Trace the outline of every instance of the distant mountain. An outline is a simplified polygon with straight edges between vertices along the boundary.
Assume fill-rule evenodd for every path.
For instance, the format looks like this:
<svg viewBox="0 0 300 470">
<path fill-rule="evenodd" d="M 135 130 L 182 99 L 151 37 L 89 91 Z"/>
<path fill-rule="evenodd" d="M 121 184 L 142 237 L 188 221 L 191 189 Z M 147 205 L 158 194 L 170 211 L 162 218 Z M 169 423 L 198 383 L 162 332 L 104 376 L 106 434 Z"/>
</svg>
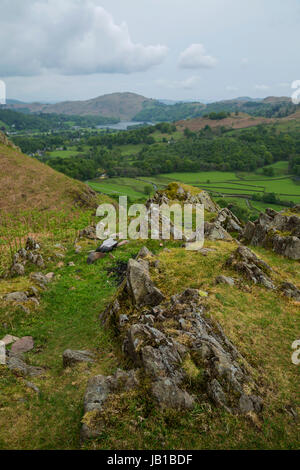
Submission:
<svg viewBox="0 0 300 470">
<path fill-rule="evenodd" d="M 133 117 L 142 110 L 145 104 L 150 104 L 155 101 L 134 93 L 114 93 L 105 95 L 92 99 L 84 101 L 69 101 L 53 104 L 34 103 L 28 104 L 20 103 L 12 104 L 8 104 L 7 108 L 17 111 L 24 111 L 25 108 L 32 113 L 52 113 L 68 115 L 79 115 L 77 116 L 97 115 L 116 118 L 122 120 L 132 120 Z"/>
<path fill-rule="evenodd" d="M 202 103 L 198 101 L 178 101 L 165 99 L 161 100 L 150 99 L 134 93 L 125 92 L 127 93 L 114 93 L 105 95 L 92 99 L 84 101 L 67 101 L 59 103 L 50 104 L 40 103 L 23 103 L 10 100 L 5 108 L 24 113 L 41 113 L 80 116 L 94 116 L 105 118 L 112 118 L 125 121 L 149 121 L 156 122 L 169 121 L 169 122 L 202 117 L 212 112 L 219 112 L 224 111 L 232 113 L 237 112 L 243 112 L 255 116 L 259 116 L 268 118 L 279 117 L 284 117 L 296 112 L 297 108 L 288 97 L 268 97 L 264 99 L 257 99 L 246 97 L 240 97 L 233 99 L 207 103 Z"/>
<path fill-rule="evenodd" d="M 290 97 L 283 96 L 281 97 L 269 96 L 262 100 L 265 103 L 275 103 L 273 104 L 282 103 L 288 103 L 292 101 Z"/>
<path fill-rule="evenodd" d="M 11 99 L 7 99 L 6 102 L 8 104 L 13 104 L 11 105 L 18 104 L 22 104 L 22 105 L 25 103 L 19 100 Z"/>
</svg>

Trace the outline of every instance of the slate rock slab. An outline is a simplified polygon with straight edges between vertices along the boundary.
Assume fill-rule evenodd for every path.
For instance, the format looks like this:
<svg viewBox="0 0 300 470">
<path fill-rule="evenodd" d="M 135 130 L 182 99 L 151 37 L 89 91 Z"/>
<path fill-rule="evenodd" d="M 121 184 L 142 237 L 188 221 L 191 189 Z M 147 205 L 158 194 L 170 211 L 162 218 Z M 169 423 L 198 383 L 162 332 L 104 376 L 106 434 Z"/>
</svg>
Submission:
<svg viewBox="0 0 300 470">
<path fill-rule="evenodd" d="M 94 362 L 95 357 L 93 353 L 91 351 L 83 350 L 74 350 L 68 349 L 64 351 L 63 356 L 63 364 L 64 368 L 69 367 L 71 367 L 79 363 L 84 362 L 88 363 L 89 362 Z"/>
<path fill-rule="evenodd" d="M 26 336 L 19 339 L 12 345 L 11 351 L 14 353 L 20 353 L 27 352 L 33 349 L 34 347 L 34 342 L 32 336 Z"/>
<path fill-rule="evenodd" d="M 26 294 L 24 293 L 26 292 L 14 292 L 7 294 L 4 298 L 4 300 L 11 302 L 26 302 L 28 299 Z"/>
</svg>

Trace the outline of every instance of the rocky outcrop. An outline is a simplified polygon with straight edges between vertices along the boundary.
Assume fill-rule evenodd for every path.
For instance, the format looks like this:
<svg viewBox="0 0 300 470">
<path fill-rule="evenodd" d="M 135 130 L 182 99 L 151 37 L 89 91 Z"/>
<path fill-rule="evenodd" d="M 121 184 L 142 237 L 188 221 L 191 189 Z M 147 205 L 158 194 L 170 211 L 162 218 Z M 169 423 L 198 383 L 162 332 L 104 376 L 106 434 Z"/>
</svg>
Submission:
<svg viewBox="0 0 300 470">
<path fill-rule="evenodd" d="M 226 231 L 231 232 L 236 232 L 241 233 L 242 231 L 242 224 L 238 218 L 227 208 L 224 208 L 219 211 L 217 216 L 215 220 L 214 221 L 215 223 L 219 223 Z"/>
<path fill-rule="evenodd" d="M 266 248 L 270 248 L 277 253 L 287 257 L 291 259 L 298 260 L 300 259 L 300 221 L 299 212 L 297 215 L 297 205 L 294 209 L 295 213 L 291 215 L 285 215 L 284 212 L 277 212 L 271 209 L 266 209 L 265 213 L 261 213 L 259 217 L 254 223 L 249 221 L 242 233 L 243 240 L 255 246 L 262 246 Z"/>
<path fill-rule="evenodd" d="M 203 204 L 205 209 L 209 212 L 218 212 L 218 206 L 214 203 L 209 195 L 206 191 L 200 191 L 196 194 L 191 194 L 191 192 L 179 183 L 174 182 L 169 184 L 165 190 L 160 190 L 156 192 L 152 198 L 148 200 L 147 205 L 149 208 L 151 204 L 168 204 L 175 201 L 179 201 L 192 204 Z"/>
<path fill-rule="evenodd" d="M 13 257 L 13 261 L 12 265 L 10 269 L 10 276 L 25 275 L 25 267 L 29 262 L 39 267 L 44 267 L 45 265 L 44 260 L 40 252 L 40 246 L 35 240 L 28 236 L 25 248 L 20 249 Z"/>
<path fill-rule="evenodd" d="M 271 267 L 261 259 L 258 258 L 250 249 L 246 247 L 241 245 L 237 249 L 228 259 L 226 262 L 226 266 L 232 268 L 239 273 L 243 275 L 254 283 L 257 284 L 261 284 L 269 289 L 274 289 L 275 287 L 272 281 L 269 276 L 272 271 Z"/>
<path fill-rule="evenodd" d="M 164 298 L 151 279 L 148 265 L 151 260 L 151 254 L 146 250 L 142 250 L 143 259 L 129 260 L 126 280 L 120 288 L 118 296 L 101 316 L 102 323 L 115 329 L 122 344 L 124 354 L 130 359 L 136 370 L 141 370 L 140 377 L 147 378 L 146 385 L 149 395 L 162 408 L 191 409 L 199 398 L 205 397 L 231 413 L 261 412 L 262 401 L 258 394 L 258 388 L 252 379 L 246 362 L 224 333 L 220 326 L 208 318 L 205 300 L 200 291 L 193 289 L 187 289 L 168 300 Z M 99 414 L 96 420 L 100 423 L 104 404 L 110 392 L 111 377 L 98 376 L 91 380 L 86 395 L 85 411 L 97 410 Z M 83 435 L 91 436 L 90 427 L 84 424 Z M 193 381 L 193 393 L 189 388 Z M 127 374 L 137 374 L 132 371 Z"/>
<path fill-rule="evenodd" d="M 223 228 L 220 222 L 215 222 L 209 223 L 211 222 L 205 222 L 204 227 L 204 232 L 205 238 L 212 241 L 217 240 L 231 241 L 232 239 L 231 235 Z"/>
</svg>

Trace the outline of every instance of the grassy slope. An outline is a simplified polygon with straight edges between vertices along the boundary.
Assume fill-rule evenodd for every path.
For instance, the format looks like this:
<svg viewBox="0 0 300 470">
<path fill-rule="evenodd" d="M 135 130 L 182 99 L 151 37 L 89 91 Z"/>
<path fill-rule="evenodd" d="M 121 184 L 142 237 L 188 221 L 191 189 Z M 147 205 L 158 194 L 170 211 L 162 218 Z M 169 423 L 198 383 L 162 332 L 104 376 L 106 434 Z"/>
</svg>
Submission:
<svg viewBox="0 0 300 470">
<path fill-rule="evenodd" d="M 206 242 L 206 246 L 216 248 L 206 257 L 180 248 L 180 243 L 165 243 L 171 251 L 164 251 L 158 242 L 148 242 L 149 249 L 159 254 L 160 266 L 152 271 L 152 277 L 168 298 L 187 287 L 198 288 L 210 293 L 206 300 L 210 315 L 220 322 L 229 338 L 234 342 L 251 366 L 264 398 L 265 406 L 262 422 L 257 428 L 243 417 L 233 417 L 209 404 L 200 395 L 194 410 L 186 414 L 173 411 L 160 412 L 149 397 L 139 393 L 124 394 L 117 403 L 108 403 L 112 407 L 106 418 L 105 430 L 98 440 L 85 444 L 84 448 L 99 449 L 171 449 L 232 448 L 236 449 L 263 448 L 298 448 L 300 440 L 295 421 L 288 411 L 291 407 L 299 411 L 298 385 L 299 381 L 299 368 L 291 363 L 291 344 L 297 337 L 300 325 L 298 304 L 264 288 L 243 281 L 240 287 L 214 286 L 214 278 L 220 274 L 235 276 L 234 272 L 224 266 L 225 260 L 236 247 L 235 243 Z M 56 272 L 56 278 L 47 291 L 41 293 L 42 301 L 40 309 L 33 308 L 26 314 L 17 308 L 0 304 L 0 336 L 9 333 L 19 336 L 32 334 L 36 344 L 35 349 L 27 355 L 32 364 L 46 367 L 45 377 L 30 379 L 42 390 L 39 397 L 25 385 L 25 381 L 0 366 L 0 447 L 24 449 L 76 449 L 80 447 L 79 436 L 83 394 L 87 380 L 92 374 L 112 374 L 117 367 L 132 367 L 124 361 L 117 339 L 111 330 L 105 330 L 99 325 L 98 316 L 112 298 L 118 287 L 113 277 L 107 275 L 106 269 L 135 256 L 141 246 L 141 242 L 133 242 L 115 251 L 116 259 L 106 258 L 91 266 L 86 264 L 86 256 L 95 246 L 95 242 L 81 241 L 83 252 L 75 256 L 72 235 L 69 227 L 51 236 L 45 232 L 41 240 L 46 260 L 52 257 L 44 271 Z M 287 280 L 300 285 L 299 263 L 259 248 L 252 249 L 273 267 L 275 281 Z M 62 368 L 62 352 L 67 348 L 82 349 L 91 348 L 98 354 L 98 361 L 96 365 L 78 367 L 69 371 Z M 0 295 L 10 291 L 26 289 L 31 284 L 27 275 L 12 282 L 0 280 Z M 59 251 L 54 246 L 59 240 L 66 248 L 62 268 L 58 264 L 60 259 L 52 253 Z M 77 228 L 88 223 L 83 214 Z M 75 267 L 68 266 L 68 261 L 74 261 Z"/>
<path fill-rule="evenodd" d="M 83 183 L 73 180 L 30 157 L 23 154 L 16 149 L 5 145 L 0 142 L 0 164 L 1 168 L 0 181 L 0 209 L 6 212 L 14 213 L 17 211 L 35 208 L 39 210 L 54 209 L 71 209 L 82 203 L 86 200 L 86 205 L 92 207 L 97 204 L 97 199 Z"/>
<path fill-rule="evenodd" d="M 188 120 L 183 120 L 176 123 L 178 130 L 183 130 L 187 128 L 195 132 L 200 130 L 204 128 L 208 125 L 212 128 L 223 126 L 227 128 L 238 129 L 253 127 L 262 124 L 269 124 L 278 122 L 278 119 L 272 118 L 257 117 L 251 116 L 245 113 L 240 113 L 236 116 L 233 112 L 231 116 L 221 120 L 213 120 L 206 118 L 201 118 L 201 117 Z"/>
<path fill-rule="evenodd" d="M 299 332 L 299 305 L 261 287 L 244 284 L 242 288 L 221 285 L 215 286 L 213 280 L 221 272 L 228 275 L 234 274 L 223 266 L 225 260 L 235 247 L 234 243 L 206 243 L 218 250 L 207 257 L 174 246 L 168 253 L 152 241 L 150 248 L 160 254 L 160 271 L 154 270 L 152 274 L 158 286 L 169 296 L 187 287 L 199 288 L 210 292 L 207 301 L 211 316 L 220 322 L 229 338 L 234 342 L 251 365 L 265 399 L 265 409 L 262 427 L 257 428 L 242 417 L 233 417 L 199 400 L 193 413 L 159 412 L 149 398 L 136 394 L 123 397 L 107 420 L 104 433 L 98 440 L 88 443 L 84 447 L 101 449 L 164 448 L 174 449 L 203 448 L 298 448 L 300 440 L 294 419 L 286 412 L 290 405 L 297 410 L 299 369 L 291 363 L 291 345 Z M 42 294 L 42 307 L 26 315 L 15 309 L 1 308 L 0 313 L 1 322 L 0 335 L 8 332 L 2 325 L 8 323 L 10 333 L 17 335 L 34 335 L 36 348 L 28 356 L 32 364 L 48 367 L 44 378 L 29 379 L 42 390 L 39 398 L 24 382 L 0 365 L 0 448 L 76 449 L 80 447 L 79 436 L 84 388 L 89 377 L 97 373 L 112 374 L 118 366 L 126 367 L 117 341 L 110 330 L 103 330 L 98 323 L 98 316 L 118 288 L 113 278 L 107 276 L 105 269 L 136 255 L 141 243 L 133 242 L 115 252 L 116 260 L 107 258 L 90 267 L 84 261 L 89 250 L 94 247 L 94 242 L 84 242 L 82 255 L 75 255 L 70 243 L 62 269 L 57 267 L 57 261 L 46 268 L 56 272 L 57 278 L 46 292 Z M 61 354 L 67 347 L 79 349 L 91 348 L 97 353 L 99 362 L 95 365 L 63 370 Z M 300 282 L 298 264 L 261 249 L 254 250 L 273 266 L 283 279 Z M 17 281 L 19 288 L 27 282 L 24 278 Z M 75 261 L 75 267 L 66 266 L 70 260 Z M 1 289 L 8 290 L 1 280 Z M 47 249 L 46 240 L 43 246 Z"/>
</svg>

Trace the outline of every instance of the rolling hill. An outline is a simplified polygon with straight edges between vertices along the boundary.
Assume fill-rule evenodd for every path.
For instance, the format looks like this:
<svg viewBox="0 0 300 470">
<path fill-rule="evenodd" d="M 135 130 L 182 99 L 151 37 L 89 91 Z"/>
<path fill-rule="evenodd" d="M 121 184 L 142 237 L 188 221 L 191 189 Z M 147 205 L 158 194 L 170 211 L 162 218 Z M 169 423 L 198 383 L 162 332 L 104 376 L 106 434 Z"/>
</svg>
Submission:
<svg viewBox="0 0 300 470">
<path fill-rule="evenodd" d="M 221 120 L 214 120 L 204 117 L 200 117 L 188 120 L 181 120 L 176 123 L 178 130 L 183 130 L 185 127 L 194 132 L 198 131 L 208 126 L 212 128 L 218 127 L 222 126 L 228 128 L 239 129 L 256 126 L 260 124 L 270 124 L 279 120 L 273 118 L 255 117 L 245 113 L 240 113 L 237 115 L 232 115 Z"/>
<path fill-rule="evenodd" d="M 17 111 L 29 111 L 33 113 L 49 113 L 84 116 L 89 115 L 98 115 L 117 118 L 123 120 L 130 120 L 143 109 L 145 104 L 150 104 L 155 101 L 134 93 L 112 93 L 88 100 L 84 101 L 69 101 L 53 104 L 32 103 L 28 104 L 21 103 L 17 104 L 11 104 L 7 105 L 7 108 Z"/>
<path fill-rule="evenodd" d="M 28 103 L 16 102 L 11 99 L 4 108 L 25 113 L 42 113 L 72 116 L 96 116 L 106 118 L 112 118 L 125 121 L 135 121 L 170 122 L 201 117 L 213 112 L 235 112 L 246 113 L 256 117 L 274 118 L 275 117 L 281 118 L 292 114 L 297 111 L 297 106 L 292 103 L 290 98 L 286 97 L 268 97 L 262 100 L 256 100 L 249 98 L 239 98 L 228 100 L 224 100 L 212 103 L 204 104 L 200 102 L 172 102 L 150 99 L 134 93 L 125 92 L 127 93 L 116 93 L 108 94 L 84 101 L 67 101 L 53 104 L 37 103 Z"/>
<path fill-rule="evenodd" d="M 98 198 L 95 192 L 82 183 L 74 180 L 56 171 L 35 159 L 22 154 L 20 150 L 9 141 L 4 134 L 0 132 L 0 164 L 1 168 L 0 181 L 0 212 L 6 212 L 15 214 L 25 210 L 34 208 L 41 211 L 49 210 L 53 209 L 57 210 L 62 209 L 71 210 L 77 207 L 85 207 L 89 208 L 96 207 Z"/>
</svg>

